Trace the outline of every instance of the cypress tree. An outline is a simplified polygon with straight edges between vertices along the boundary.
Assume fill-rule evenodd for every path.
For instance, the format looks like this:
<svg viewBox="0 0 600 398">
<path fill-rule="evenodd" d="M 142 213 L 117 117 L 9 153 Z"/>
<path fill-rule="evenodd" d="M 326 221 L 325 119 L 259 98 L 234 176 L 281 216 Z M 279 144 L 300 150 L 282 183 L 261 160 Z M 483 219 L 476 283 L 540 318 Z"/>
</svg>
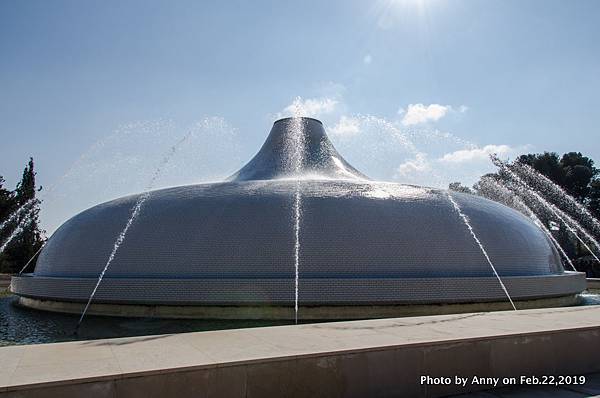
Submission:
<svg viewBox="0 0 600 398">
<path fill-rule="evenodd" d="M 18 234 L 8 244 L 3 253 L 0 253 L 0 272 L 13 273 L 19 272 L 44 243 L 44 231 L 40 230 L 39 225 L 39 214 L 41 201 L 36 198 L 36 188 L 34 163 L 31 157 L 28 164 L 24 169 L 22 179 L 17 185 L 16 189 L 12 196 L 13 206 L 12 204 L 10 214 L 18 210 L 17 215 L 10 224 L 6 226 L 5 230 L 2 234 L 2 243 L 8 236 L 17 230 Z M 31 272 L 36 264 L 33 260 L 24 272 Z"/>
<path fill-rule="evenodd" d="M 5 182 L 4 178 L 0 175 L 0 223 L 5 222 L 14 209 L 15 201 L 13 192 L 4 188 L 4 184 Z"/>
<path fill-rule="evenodd" d="M 4 187 L 5 180 L 0 175 L 0 244 L 6 241 L 12 232 L 16 224 L 10 220 L 12 214 L 16 208 L 16 202 L 14 192 L 11 191 L 5 188 Z M 0 259 L 2 258 L 0 253 Z M 1 273 L 1 267 L 0 270 Z"/>
</svg>

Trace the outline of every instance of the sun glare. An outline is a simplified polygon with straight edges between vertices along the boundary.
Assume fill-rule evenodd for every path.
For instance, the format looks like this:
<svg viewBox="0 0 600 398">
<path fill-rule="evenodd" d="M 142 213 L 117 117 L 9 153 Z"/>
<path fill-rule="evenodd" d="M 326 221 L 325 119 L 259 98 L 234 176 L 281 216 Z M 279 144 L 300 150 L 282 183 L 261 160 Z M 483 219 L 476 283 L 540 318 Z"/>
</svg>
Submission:
<svg viewBox="0 0 600 398">
<path fill-rule="evenodd" d="M 421 24 L 427 17 L 428 9 L 432 7 L 432 3 L 436 3 L 436 0 L 378 0 L 373 7 L 373 11 L 378 27 L 384 29 L 390 29 L 400 23 L 404 23 L 407 21 L 417 19 Z"/>
</svg>

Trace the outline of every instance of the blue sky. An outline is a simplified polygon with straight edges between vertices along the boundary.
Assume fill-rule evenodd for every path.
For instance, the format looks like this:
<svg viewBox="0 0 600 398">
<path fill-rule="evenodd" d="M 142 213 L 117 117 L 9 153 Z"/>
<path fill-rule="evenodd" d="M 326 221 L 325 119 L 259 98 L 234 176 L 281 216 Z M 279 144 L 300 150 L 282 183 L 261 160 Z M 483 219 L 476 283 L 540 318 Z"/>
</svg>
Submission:
<svg viewBox="0 0 600 398">
<path fill-rule="evenodd" d="M 286 114 L 286 108 L 296 100 L 305 113 L 323 119 L 336 145 L 355 166 L 376 178 L 441 186 L 454 179 L 472 183 L 478 174 L 491 169 L 484 156 L 491 151 L 511 158 L 524 151 L 581 151 L 600 162 L 599 132 L 596 121 L 600 88 L 600 1 L 494 1 L 406 0 L 269 2 L 131 1 L 4 1 L 0 2 L 0 172 L 13 187 L 30 155 L 37 160 L 40 183 L 60 193 L 48 198 L 45 224 L 50 233 L 63 219 L 92 204 L 144 188 L 161 153 L 190 129 L 199 131 L 180 158 L 166 171 L 160 186 L 211 180 L 229 174 L 258 150 L 274 119 Z M 223 139 L 216 150 L 207 149 L 207 138 Z"/>
</svg>

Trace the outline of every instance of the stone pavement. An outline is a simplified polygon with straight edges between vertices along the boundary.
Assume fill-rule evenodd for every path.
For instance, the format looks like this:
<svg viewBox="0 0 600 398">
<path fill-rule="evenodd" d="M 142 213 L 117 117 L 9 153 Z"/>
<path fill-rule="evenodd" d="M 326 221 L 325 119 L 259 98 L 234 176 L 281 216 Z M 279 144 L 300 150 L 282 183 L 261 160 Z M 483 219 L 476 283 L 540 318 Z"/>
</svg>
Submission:
<svg viewBox="0 0 600 398">
<path fill-rule="evenodd" d="M 473 391 L 483 387 L 424 384 L 420 382 L 422 376 L 440 377 L 469 376 L 489 377 L 554 374 L 579 374 L 600 372 L 600 306 L 562 308 L 341 322 L 176 334 L 9 347 L 0 348 L 0 394 L 9 397 L 79 396 L 96 397 L 169 397 L 226 396 L 230 397 L 309 396 L 442 396 Z"/>
</svg>

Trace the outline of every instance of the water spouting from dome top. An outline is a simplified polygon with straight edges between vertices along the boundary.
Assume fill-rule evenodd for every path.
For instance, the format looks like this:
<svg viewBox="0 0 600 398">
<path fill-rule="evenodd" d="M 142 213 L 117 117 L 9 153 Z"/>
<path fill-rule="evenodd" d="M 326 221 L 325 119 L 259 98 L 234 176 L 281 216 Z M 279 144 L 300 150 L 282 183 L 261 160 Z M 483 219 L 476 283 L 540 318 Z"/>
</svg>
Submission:
<svg viewBox="0 0 600 398">
<path fill-rule="evenodd" d="M 233 181 L 267 180 L 276 179 L 291 179 L 296 180 L 292 206 L 292 221 L 294 240 L 294 319 L 298 323 L 301 245 L 302 194 L 300 180 L 305 179 L 339 179 L 364 180 L 368 178 L 352 166 L 339 154 L 327 136 L 321 121 L 312 118 L 299 116 L 301 109 L 295 108 L 293 117 L 286 118 L 275 121 L 268 137 L 258 153 L 243 167 L 228 180 Z"/>
<path fill-rule="evenodd" d="M 296 325 L 298 321 L 299 303 L 299 289 L 300 247 L 300 234 L 302 211 L 302 204 L 301 189 L 298 177 L 301 175 L 303 165 L 305 164 L 306 147 L 307 143 L 305 132 L 305 127 L 303 119 L 297 117 L 290 119 L 289 130 L 290 131 L 289 138 L 286 143 L 285 153 L 288 154 L 291 172 L 297 178 L 295 186 L 293 212 L 294 240 L 294 317 Z"/>
<path fill-rule="evenodd" d="M 321 121 L 306 117 L 291 117 L 275 121 L 269 135 L 258 153 L 243 167 L 228 179 L 232 181 L 266 180 L 287 178 L 293 179 L 318 178 L 364 180 L 368 178 L 348 163 L 337 151 L 327 136 Z"/>
</svg>

